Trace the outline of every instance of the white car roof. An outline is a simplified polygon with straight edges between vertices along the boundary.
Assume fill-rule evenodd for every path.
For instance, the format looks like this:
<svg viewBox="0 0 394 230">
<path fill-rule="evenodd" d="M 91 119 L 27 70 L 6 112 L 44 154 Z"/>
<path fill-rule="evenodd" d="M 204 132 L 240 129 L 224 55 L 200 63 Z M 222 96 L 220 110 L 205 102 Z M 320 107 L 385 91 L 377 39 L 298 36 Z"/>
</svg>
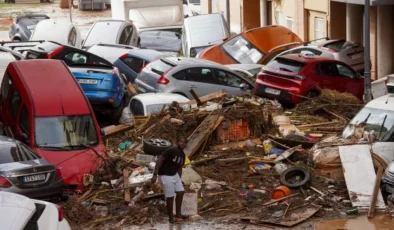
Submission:
<svg viewBox="0 0 394 230">
<path fill-rule="evenodd" d="M 19 230 L 23 228 L 35 211 L 36 207 L 33 201 L 27 197 L 18 194 L 6 192 L 0 192 L 0 217 L 1 229 L 14 230 Z"/>
<path fill-rule="evenodd" d="M 385 110 L 394 111 L 394 94 L 388 94 L 383 96 L 382 96 L 371 101 L 364 107 L 368 108 L 379 109 Z"/>
<path fill-rule="evenodd" d="M 61 20 L 48 19 L 40 21 L 37 25 L 30 39 L 31 40 L 45 40 L 58 42 L 62 44 L 67 44 L 68 36 L 68 34 L 72 27 L 74 26 L 70 21 L 66 20 Z"/>
<path fill-rule="evenodd" d="M 259 64 L 227 64 L 229 65 L 224 65 L 231 69 L 241 69 L 249 71 L 250 70 L 260 68 L 264 66 L 265 65 Z"/>
<path fill-rule="evenodd" d="M 174 101 L 181 103 L 189 102 L 190 100 L 182 95 L 170 93 L 146 93 L 144 94 L 139 94 L 133 97 L 131 100 L 136 99 L 140 101 L 144 104 L 144 106 L 159 104 L 169 104 L 173 102 Z"/>
</svg>

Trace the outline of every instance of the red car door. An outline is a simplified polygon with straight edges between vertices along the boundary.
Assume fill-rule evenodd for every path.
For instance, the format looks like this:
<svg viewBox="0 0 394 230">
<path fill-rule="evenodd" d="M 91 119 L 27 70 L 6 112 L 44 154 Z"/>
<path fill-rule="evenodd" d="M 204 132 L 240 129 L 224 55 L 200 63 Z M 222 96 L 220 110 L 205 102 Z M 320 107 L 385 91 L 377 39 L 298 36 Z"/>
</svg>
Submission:
<svg viewBox="0 0 394 230">
<path fill-rule="evenodd" d="M 337 74 L 335 67 L 332 62 L 323 62 L 316 64 L 316 70 L 317 78 L 316 76 L 317 85 L 319 88 L 324 89 L 334 89 L 340 91 L 341 91 L 340 81 L 338 81 Z"/>
<path fill-rule="evenodd" d="M 334 63 L 335 67 L 337 71 L 338 78 L 341 82 L 337 84 L 341 84 L 341 92 L 347 92 L 352 94 L 358 98 L 362 100 L 364 91 L 364 79 L 358 75 L 355 71 L 348 66 L 342 63 Z"/>
<path fill-rule="evenodd" d="M 12 137 L 18 140 L 22 140 L 22 136 L 21 135 L 19 131 L 18 133 L 17 122 L 19 117 L 20 109 L 22 101 L 20 95 L 16 89 L 15 87 L 10 90 L 10 91 L 6 104 L 6 118 L 5 118 L 7 121 L 5 125 L 5 128 L 7 135 Z"/>
</svg>

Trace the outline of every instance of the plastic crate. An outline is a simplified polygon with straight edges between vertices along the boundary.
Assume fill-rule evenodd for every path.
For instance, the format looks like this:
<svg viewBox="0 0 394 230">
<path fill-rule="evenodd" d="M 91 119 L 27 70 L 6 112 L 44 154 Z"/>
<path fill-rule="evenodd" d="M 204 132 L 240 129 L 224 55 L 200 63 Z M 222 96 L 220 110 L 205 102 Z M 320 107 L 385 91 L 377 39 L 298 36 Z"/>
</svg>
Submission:
<svg viewBox="0 0 394 230">
<path fill-rule="evenodd" d="M 82 10 L 101 10 L 99 11 L 105 10 L 105 0 L 79 0 L 79 9 Z"/>
<path fill-rule="evenodd" d="M 233 141 L 244 140 L 250 137 L 250 132 L 251 134 L 248 124 L 249 123 L 245 120 L 237 120 L 230 122 L 226 121 L 222 122 L 222 123 L 217 130 L 217 134 L 218 138 L 221 142 Z"/>
</svg>

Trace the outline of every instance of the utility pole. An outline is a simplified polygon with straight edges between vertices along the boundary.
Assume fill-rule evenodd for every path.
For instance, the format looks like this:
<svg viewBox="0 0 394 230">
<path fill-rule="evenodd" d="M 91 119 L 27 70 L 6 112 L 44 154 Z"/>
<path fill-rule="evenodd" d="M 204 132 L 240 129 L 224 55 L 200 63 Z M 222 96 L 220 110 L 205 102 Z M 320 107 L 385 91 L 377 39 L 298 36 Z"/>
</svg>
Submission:
<svg viewBox="0 0 394 230">
<path fill-rule="evenodd" d="M 69 12 L 70 22 L 72 22 L 72 12 L 73 4 L 73 0 L 68 0 L 69 2 Z"/>
<path fill-rule="evenodd" d="M 364 62 L 364 79 L 365 77 L 364 86 L 364 99 L 365 103 L 367 103 L 372 100 L 371 85 L 371 75 L 370 48 L 370 0 L 365 0 L 364 9 Z"/>
</svg>

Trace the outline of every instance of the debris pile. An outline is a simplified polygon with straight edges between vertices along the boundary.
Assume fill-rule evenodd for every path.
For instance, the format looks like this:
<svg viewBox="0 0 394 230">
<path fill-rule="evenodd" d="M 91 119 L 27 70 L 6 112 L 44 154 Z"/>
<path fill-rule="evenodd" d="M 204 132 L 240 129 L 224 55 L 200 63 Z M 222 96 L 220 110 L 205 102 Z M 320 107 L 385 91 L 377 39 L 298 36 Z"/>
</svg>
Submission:
<svg viewBox="0 0 394 230">
<path fill-rule="evenodd" d="M 187 158 L 182 177 L 186 191 L 182 209 L 183 213 L 197 217 L 210 218 L 220 216 L 233 216 L 234 221 L 246 221 L 257 224 L 273 224 L 291 227 L 313 216 L 317 218 L 338 217 L 354 213 L 353 208 L 365 209 L 366 205 L 354 205 L 357 199 L 351 191 L 360 192 L 360 188 L 348 181 L 345 171 L 340 171 L 342 154 L 333 154 L 328 151 L 316 158 L 316 146 L 311 152 L 307 150 L 324 138 L 337 135 L 354 113 L 353 109 L 360 108 L 360 102 L 352 96 L 323 89 L 322 95 L 303 104 L 291 111 L 284 111 L 278 102 L 265 99 L 250 97 L 225 98 L 224 94 L 220 92 L 205 96 L 184 104 L 173 103 L 169 108 L 164 108 L 148 117 L 135 117 L 132 124 L 107 129 L 106 134 L 124 129 L 120 134 L 106 138 L 110 164 L 84 186 L 90 188 L 71 205 L 86 207 L 97 218 L 83 225 L 90 227 L 101 225 L 107 225 L 118 228 L 127 225 L 139 225 L 167 220 L 164 197 L 159 184 L 151 184 L 156 158 L 182 136 L 189 140 L 185 151 Z M 334 178 L 331 170 L 324 172 L 326 165 L 335 166 L 340 179 Z M 69 219 L 76 224 L 80 224 L 79 217 L 70 215 Z M 360 163 L 360 168 L 373 166 L 365 163 Z M 381 197 L 377 203 L 377 208 L 382 208 Z M 316 112 L 320 110 L 324 111 L 324 117 Z M 375 157 L 370 160 L 377 163 L 379 158 Z M 320 142 L 319 147 L 330 142 Z"/>
</svg>

